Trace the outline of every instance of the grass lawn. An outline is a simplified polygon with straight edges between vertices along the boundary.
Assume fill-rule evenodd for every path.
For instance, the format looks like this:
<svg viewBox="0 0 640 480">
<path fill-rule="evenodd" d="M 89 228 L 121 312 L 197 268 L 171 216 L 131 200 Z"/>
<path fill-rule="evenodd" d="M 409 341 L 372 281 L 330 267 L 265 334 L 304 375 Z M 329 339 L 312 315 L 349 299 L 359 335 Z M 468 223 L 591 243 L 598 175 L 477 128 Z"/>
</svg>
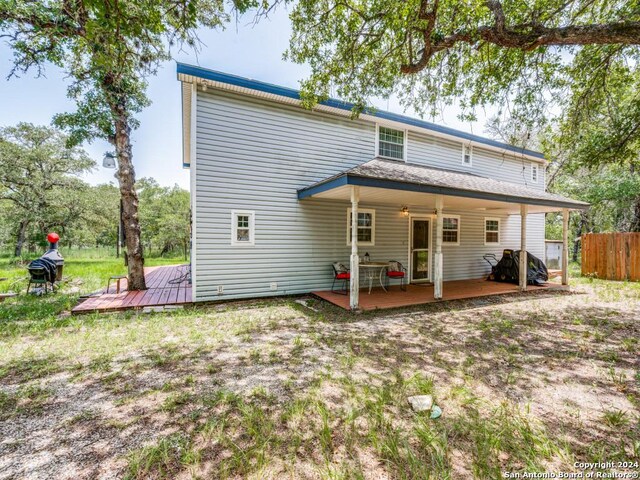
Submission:
<svg viewBox="0 0 640 480">
<path fill-rule="evenodd" d="M 11 332 L 22 333 L 46 331 L 53 326 L 62 327 L 76 320 L 60 314 L 75 306 L 80 295 L 92 293 L 105 288 L 110 275 L 126 274 L 127 270 L 122 258 L 118 259 L 113 255 L 106 257 L 107 249 L 67 250 L 60 250 L 65 257 L 63 284 L 58 294 L 43 297 L 25 295 L 28 282 L 27 261 L 17 263 L 6 254 L 0 254 L 0 278 L 8 279 L 0 282 L 0 293 L 12 292 L 20 294 L 17 299 L 0 303 L 0 328 L 4 334 Z M 145 265 L 150 266 L 186 263 L 182 257 L 174 258 L 145 258 Z M 41 254 L 35 254 L 32 258 L 36 258 Z"/>
<path fill-rule="evenodd" d="M 574 462 L 640 462 L 640 285 L 574 278 L 575 291 L 502 296 L 355 315 L 311 298 L 302 305 L 290 298 L 190 307 L 170 313 L 127 313 L 70 317 L 64 313 L 74 295 L 61 293 L 41 299 L 16 298 L 0 306 L 0 478 L 82 478 L 427 479 L 503 479 L 506 472 L 577 472 Z M 112 267 L 83 260 L 68 262 L 69 290 L 80 280 L 90 290 L 101 286 Z M 411 410 L 406 397 L 416 394 L 432 394 L 444 413 L 437 421 Z"/>
</svg>

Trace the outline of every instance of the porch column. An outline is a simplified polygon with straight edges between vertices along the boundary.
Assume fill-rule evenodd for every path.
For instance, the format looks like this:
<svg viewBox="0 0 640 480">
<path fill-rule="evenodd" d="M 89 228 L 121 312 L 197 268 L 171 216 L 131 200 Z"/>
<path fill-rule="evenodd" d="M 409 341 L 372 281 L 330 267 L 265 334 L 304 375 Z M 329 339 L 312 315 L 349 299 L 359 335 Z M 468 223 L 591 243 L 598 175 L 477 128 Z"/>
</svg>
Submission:
<svg viewBox="0 0 640 480">
<path fill-rule="evenodd" d="M 434 262 L 434 298 L 438 300 L 443 298 L 443 257 L 442 250 L 443 228 L 443 195 L 437 195 L 435 200 L 436 204 L 436 236 Z"/>
<path fill-rule="evenodd" d="M 527 228 L 526 224 L 527 216 L 527 205 L 521 204 L 520 208 L 521 210 L 521 252 L 519 262 L 519 290 L 524 292 L 527 288 L 527 256 L 526 249 L 527 247 L 526 242 Z"/>
<path fill-rule="evenodd" d="M 568 285 L 568 243 L 569 221 L 569 210 L 565 207 L 562 212 L 563 220 L 562 225 L 563 225 L 562 248 L 562 259 L 561 263 L 562 273 L 561 277 L 562 285 Z"/>
<path fill-rule="evenodd" d="M 350 269 L 350 306 L 351 310 L 357 310 L 359 307 L 359 261 L 357 240 L 358 236 L 358 216 L 359 186 L 351 186 L 351 193 L 352 214 L 351 219 L 351 246 Z"/>
</svg>

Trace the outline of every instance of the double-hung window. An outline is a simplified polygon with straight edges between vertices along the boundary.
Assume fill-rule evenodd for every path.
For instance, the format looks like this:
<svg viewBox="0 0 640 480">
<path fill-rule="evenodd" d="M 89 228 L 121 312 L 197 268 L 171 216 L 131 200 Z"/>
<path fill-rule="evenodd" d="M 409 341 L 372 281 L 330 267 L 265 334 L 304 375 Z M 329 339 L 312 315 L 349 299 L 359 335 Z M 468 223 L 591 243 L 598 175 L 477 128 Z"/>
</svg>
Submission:
<svg viewBox="0 0 640 480">
<path fill-rule="evenodd" d="M 460 216 L 443 216 L 443 236 L 442 240 L 444 245 L 459 245 L 460 239 Z"/>
<path fill-rule="evenodd" d="M 357 242 L 359 246 L 371 246 L 375 245 L 375 210 L 371 209 L 358 209 L 357 216 Z M 347 215 L 347 245 L 351 245 L 351 229 L 352 211 L 349 207 Z"/>
<path fill-rule="evenodd" d="M 473 158 L 473 148 L 471 145 L 463 144 L 462 147 L 462 165 L 471 167 L 472 166 Z"/>
<path fill-rule="evenodd" d="M 401 130 L 396 130 L 386 127 L 378 126 L 378 156 L 392 159 L 401 160 L 405 160 L 405 132 Z"/>
<path fill-rule="evenodd" d="M 231 222 L 232 220 L 231 243 L 233 245 L 254 245 L 255 241 L 255 212 L 251 211 L 232 211 L 232 215 Z"/>
<path fill-rule="evenodd" d="M 531 163 L 531 180 L 534 184 L 538 182 L 539 170 L 539 165 L 536 163 Z"/>
<path fill-rule="evenodd" d="M 500 219 L 496 218 L 485 218 L 485 225 L 484 232 L 485 242 L 484 240 L 485 245 L 499 245 L 500 241 Z"/>
</svg>

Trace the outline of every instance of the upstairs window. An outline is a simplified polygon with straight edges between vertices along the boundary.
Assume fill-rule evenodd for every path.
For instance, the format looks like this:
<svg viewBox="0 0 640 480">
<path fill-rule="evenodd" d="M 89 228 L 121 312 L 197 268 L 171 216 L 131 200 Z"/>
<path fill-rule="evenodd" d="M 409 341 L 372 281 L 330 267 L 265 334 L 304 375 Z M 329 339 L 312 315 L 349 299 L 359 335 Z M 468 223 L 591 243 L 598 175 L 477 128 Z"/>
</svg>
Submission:
<svg viewBox="0 0 640 480">
<path fill-rule="evenodd" d="M 539 170 L 539 165 L 535 163 L 531 163 L 531 180 L 534 184 L 538 182 Z"/>
<path fill-rule="evenodd" d="M 380 126 L 378 128 L 378 156 L 388 158 L 400 160 L 404 160 L 405 142 L 405 132 Z"/>
<path fill-rule="evenodd" d="M 496 218 L 485 218 L 485 245 L 499 245 L 500 241 L 500 219 Z"/>
<path fill-rule="evenodd" d="M 473 148 L 471 145 L 467 145 L 463 144 L 462 147 L 462 165 L 467 166 L 472 166 L 473 158 Z"/>
<path fill-rule="evenodd" d="M 254 225 L 255 213 L 251 211 L 232 211 L 232 221 L 231 244 L 234 245 L 254 245 Z"/>
<path fill-rule="evenodd" d="M 358 221 L 357 242 L 359 246 L 373 246 L 375 243 L 375 210 L 369 209 L 358 209 Z M 349 207 L 347 217 L 347 245 L 351 245 L 351 227 L 352 211 Z"/>
<path fill-rule="evenodd" d="M 460 225 L 460 216 L 443 216 L 443 236 L 442 240 L 443 244 L 450 245 L 459 245 Z"/>
</svg>

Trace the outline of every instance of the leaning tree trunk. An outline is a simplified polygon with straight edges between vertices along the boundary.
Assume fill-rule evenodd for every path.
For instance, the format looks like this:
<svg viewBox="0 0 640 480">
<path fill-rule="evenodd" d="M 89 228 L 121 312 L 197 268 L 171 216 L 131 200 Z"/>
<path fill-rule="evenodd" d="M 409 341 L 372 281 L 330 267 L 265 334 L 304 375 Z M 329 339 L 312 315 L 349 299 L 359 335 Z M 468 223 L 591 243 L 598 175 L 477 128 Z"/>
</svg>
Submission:
<svg viewBox="0 0 640 480">
<path fill-rule="evenodd" d="M 17 235 L 14 256 L 19 258 L 22 254 L 22 250 L 26 239 L 26 233 L 29 223 L 26 219 L 20 222 Z"/>
<path fill-rule="evenodd" d="M 122 221 L 124 228 L 128 270 L 128 290 L 145 290 L 146 286 L 144 274 L 144 264 L 143 249 L 141 239 L 141 232 L 138 215 L 138 198 L 135 188 L 135 173 L 132 161 L 132 149 L 130 137 L 131 129 L 129 125 L 125 103 L 121 102 L 113 107 L 115 118 L 115 131 L 114 140 L 118 162 L 118 169 L 117 176 L 119 183 L 122 202 Z"/>
</svg>

